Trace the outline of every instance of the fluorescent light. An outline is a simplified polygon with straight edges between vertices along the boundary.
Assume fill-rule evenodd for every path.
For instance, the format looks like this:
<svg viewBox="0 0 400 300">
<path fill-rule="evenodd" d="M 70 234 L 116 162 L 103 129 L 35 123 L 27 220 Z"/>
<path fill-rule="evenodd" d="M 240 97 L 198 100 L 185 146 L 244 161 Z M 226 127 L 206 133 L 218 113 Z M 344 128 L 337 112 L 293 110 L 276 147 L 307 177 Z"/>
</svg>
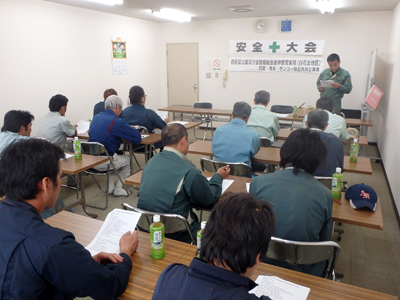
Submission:
<svg viewBox="0 0 400 300">
<path fill-rule="evenodd" d="M 320 9 L 321 13 L 334 13 L 335 8 L 337 8 L 341 7 L 341 0 L 316 0 L 318 8 Z"/>
<path fill-rule="evenodd" d="M 152 14 L 158 17 L 174 21 L 183 22 L 190 22 L 192 16 L 188 14 L 177 10 L 165 8 L 158 10 L 152 10 Z"/>
<path fill-rule="evenodd" d="M 85 0 L 87 1 L 94 2 L 98 3 L 112 6 L 113 5 L 119 4 L 123 4 L 123 0 Z"/>
</svg>

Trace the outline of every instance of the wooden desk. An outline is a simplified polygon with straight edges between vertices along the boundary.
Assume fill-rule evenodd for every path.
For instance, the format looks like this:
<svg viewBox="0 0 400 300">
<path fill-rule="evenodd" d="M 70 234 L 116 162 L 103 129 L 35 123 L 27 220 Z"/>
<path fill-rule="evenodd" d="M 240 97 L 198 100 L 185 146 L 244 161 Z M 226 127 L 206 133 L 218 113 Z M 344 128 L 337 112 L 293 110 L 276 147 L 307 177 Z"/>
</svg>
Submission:
<svg viewBox="0 0 400 300">
<path fill-rule="evenodd" d="M 170 106 L 158 109 L 160 111 L 176 112 L 180 113 L 195 114 L 217 115 L 227 116 L 231 116 L 232 114 L 232 110 L 216 109 L 197 108 L 189 107 L 171 106 Z"/>
<path fill-rule="evenodd" d="M 349 156 L 344 156 L 344 167 L 343 172 L 356 173 L 361 174 L 372 175 L 372 168 L 371 163 L 369 158 L 362 157 L 358 157 L 358 163 L 353 163 L 349 161 Z M 261 147 L 259 151 L 252 159 L 252 160 L 265 163 L 279 164 L 280 160 L 280 148 Z M 189 153 L 203 155 L 213 157 L 212 148 L 212 141 L 196 141 L 189 145 Z"/>
<path fill-rule="evenodd" d="M 373 126 L 372 120 L 366 120 L 350 118 L 344 118 L 347 125 L 350 126 L 366 126 L 370 127 Z M 299 116 L 297 117 L 293 117 L 290 113 L 289 115 L 285 117 L 280 117 L 279 115 L 278 119 L 282 121 L 301 122 L 303 121 L 304 116 L 297 115 Z"/>
<path fill-rule="evenodd" d="M 135 299 L 151 299 L 158 278 L 162 271 L 169 265 L 173 263 L 180 263 L 188 265 L 194 256 L 197 250 L 196 246 L 165 238 L 165 244 L 166 254 L 164 258 L 160 260 L 153 260 L 150 256 L 150 241 L 149 234 L 143 232 L 139 232 L 139 246 L 136 253 L 132 257 L 133 266 L 130 277 L 127 289 L 124 294 L 118 298 L 122 300 Z M 285 280 L 308 287 L 311 289 L 307 300 L 311 300 L 328 299 L 332 300 L 343 299 L 362 299 L 391 300 L 398 299 L 397 297 L 338 282 L 333 281 L 310 275 L 281 268 L 263 263 L 261 263 L 251 278 L 255 280 L 258 275 L 262 275 L 277 276 Z M 63 211 L 45 220 L 49 225 L 63 229 L 72 232 L 75 236 L 76 240 L 84 246 L 88 245 L 97 233 L 103 222 L 98 220 L 91 219 L 83 216 Z"/>
<path fill-rule="evenodd" d="M 80 204 L 82 204 L 83 209 L 86 214 L 94 218 L 97 218 L 97 215 L 92 213 L 87 212 L 86 207 L 86 201 L 84 187 L 84 183 L 82 179 L 82 172 L 89 169 L 108 161 L 109 160 L 107 157 L 99 156 L 94 156 L 82 154 L 82 159 L 77 160 L 73 157 L 61 161 L 62 173 L 70 175 L 77 175 L 77 201 L 63 208 L 62 210 L 68 210 Z"/>
<path fill-rule="evenodd" d="M 280 129 L 278 134 L 276 138 L 278 140 L 286 140 L 289 136 L 294 130 L 288 129 L 282 129 L 284 128 Z M 360 136 L 358 140 L 358 144 L 361 146 L 368 146 L 367 136 Z M 353 142 L 349 140 L 344 140 L 343 143 L 345 145 L 351 144 Z"/>
</svg>

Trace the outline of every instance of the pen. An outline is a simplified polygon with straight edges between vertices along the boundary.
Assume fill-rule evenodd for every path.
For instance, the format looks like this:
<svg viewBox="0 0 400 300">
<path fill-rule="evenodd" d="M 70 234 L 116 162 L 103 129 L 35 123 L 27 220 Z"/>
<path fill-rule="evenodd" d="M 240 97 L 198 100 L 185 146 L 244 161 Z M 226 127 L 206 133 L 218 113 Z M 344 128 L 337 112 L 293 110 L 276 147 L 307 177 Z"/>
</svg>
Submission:
<svg viewBox="0 0 400 300">
<path fill-rule="evenodd" d="M 333 200 L 333 201 L 339 204 L 340 206 L 341 204 L 340 200 L 334 199 Z"/>
</svg>

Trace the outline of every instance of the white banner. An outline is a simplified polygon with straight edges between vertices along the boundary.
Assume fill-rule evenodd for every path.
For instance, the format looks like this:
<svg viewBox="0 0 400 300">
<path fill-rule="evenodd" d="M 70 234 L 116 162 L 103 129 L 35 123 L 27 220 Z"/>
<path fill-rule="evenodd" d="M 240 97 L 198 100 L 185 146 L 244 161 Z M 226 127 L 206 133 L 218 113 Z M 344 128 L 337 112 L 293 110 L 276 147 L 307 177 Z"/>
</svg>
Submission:
<svg viewBox="0 0 400 300">
<path fill-rule="evenodd" d="M 111 42 L 112 64 L 112 74 L 115 75 L 122 75 L 129 74 L 126 47 L 126 38 L 116 37 L 111 37 Z"/>
<path fill-rule="evenodd" d="M 313 73 L 320 73 L 323 69 L 323 59 L 273 59 L 257 58 L 241 57 L 239 58 L 229 58 L 229 71 L 244 72 L 290 72 Z"/>
<path fill-rule="evenodd" d="M 247 54 L 291 55 L 321 55 L 322 57 L 325 43 L 325 40 L 230 40 L 229 45 L 229 54 L 238 54 L 243 53 Z"/>
</svg>

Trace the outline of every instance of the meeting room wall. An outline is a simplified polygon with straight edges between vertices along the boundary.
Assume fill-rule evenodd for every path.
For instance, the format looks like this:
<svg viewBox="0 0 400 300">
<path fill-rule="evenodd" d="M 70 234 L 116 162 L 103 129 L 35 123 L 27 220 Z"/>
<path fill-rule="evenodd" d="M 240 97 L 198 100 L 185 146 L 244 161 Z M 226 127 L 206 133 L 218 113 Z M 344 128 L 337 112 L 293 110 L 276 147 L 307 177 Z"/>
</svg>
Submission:
<svg viewBox="0 0 400 300">
<path fill-rule="evenodd" d="M 148 106 L 153 107 L 153 99 L 160 99 L 160 67 L 159 42 L 160 36 L 158 23 L 145 21 L 38 0 L 0 0 L 0 39 L 2 43 L 0 50 L 1 65 L 0 72 L 1 107 L 0 126 L 2 126 L 4 113 L 12 109 L 20 109 L 29 110 L 35 117 L 32 134 L 36 135 L 40 120 L 48 111 L 48 102 L 52 95 L 59 93 L 66 95 L 69 99 L 67 116 L 74 125 L 81 120 L 92 118 L 94 104 L 102 100 L 104 89 L 115 88 L 125 103 L 128 99 L 129 88 L 136 84 L 142 85 L 148 96 Z M 111 60 L 111 36 L 126 37 L 129 75 L 112 75 Z"/>
</svg>

